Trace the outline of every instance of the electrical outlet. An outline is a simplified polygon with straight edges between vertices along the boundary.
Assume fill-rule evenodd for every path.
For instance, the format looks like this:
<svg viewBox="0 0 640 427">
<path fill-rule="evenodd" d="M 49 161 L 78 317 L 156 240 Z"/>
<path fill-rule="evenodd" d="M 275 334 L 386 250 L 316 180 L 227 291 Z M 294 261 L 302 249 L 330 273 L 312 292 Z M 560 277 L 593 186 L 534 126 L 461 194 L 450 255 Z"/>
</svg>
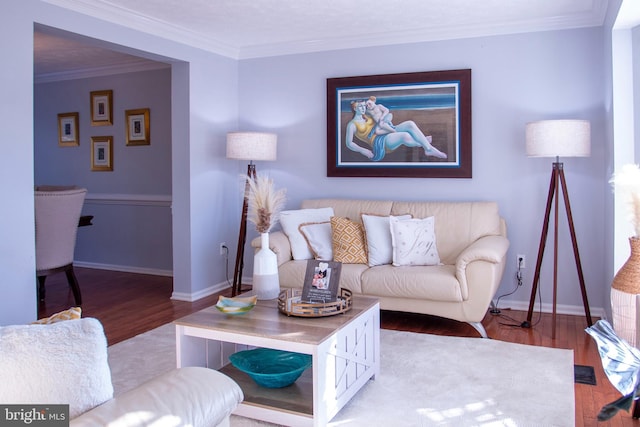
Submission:
<svg viewBox="0 0 640 427">
<path fill-rule="evenodd" d="M 526 256 L 523 254 L 519 254 L 518 253 L 516 263 L 517 261 L 516 268 L 522 269 L 526 268 Z"/>
<path fill-rule="evenodd" d="M 225 242 L 221 242 L 219 247 L 220 255 L 223 256 L 227 254 L 227 251 L 228 249 Z"/>
</svg>

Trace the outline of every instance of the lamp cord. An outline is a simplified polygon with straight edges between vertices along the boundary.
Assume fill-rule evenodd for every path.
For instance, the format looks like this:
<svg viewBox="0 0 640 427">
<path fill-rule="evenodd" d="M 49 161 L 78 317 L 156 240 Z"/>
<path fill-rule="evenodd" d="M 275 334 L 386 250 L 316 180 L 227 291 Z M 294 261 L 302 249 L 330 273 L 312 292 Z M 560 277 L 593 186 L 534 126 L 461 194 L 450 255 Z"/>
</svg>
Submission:
<svg viewBox="0 0 640 427">
<path fill-rule="evenodd" d="M 514 294 L 523 283 L 523 278 L 521 266 L 523 261 L 519 259 L 518 267 L 516 274 L 516 284 L 513 290 L 498 297 L 494 306 L 490 311 L 491 314 L 499 316 L 499 317 L 507 320 L 512 323 L 499 322 L 500 325 L 512 327 L 526 328 L 530 328 L 537 325 L 540 321 L 542 312 L 541 301 L 541 291 L 539 285 L 537 288 L 537 294 L 539 302 L 539 311 L 537 320 L 530 326 L 527 321 L 520 321 L 502 313 L 499 307 L 500 300 L 504 297 Z M 539 284 L 539 277 L 538 282 Z"/>
</svg>

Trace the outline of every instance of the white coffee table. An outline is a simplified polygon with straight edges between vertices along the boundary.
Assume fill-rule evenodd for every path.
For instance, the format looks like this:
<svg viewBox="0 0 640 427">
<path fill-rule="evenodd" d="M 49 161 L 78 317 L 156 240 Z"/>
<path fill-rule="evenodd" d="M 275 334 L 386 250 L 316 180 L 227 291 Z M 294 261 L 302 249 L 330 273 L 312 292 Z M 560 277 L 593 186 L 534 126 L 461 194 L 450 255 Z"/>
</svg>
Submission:
<svg viewBox="0 0 640 427">
<path fill-rule="evenodd" d="M 315 318 L 289 317 L 278 311 L 276 301 L 259 301 L 255 308 L 246 314 L 238 315 L 223 314 L 213 306 L 175 321 L 176 332 L 177 366 L 205 366 L 220 370 L 238 382 L 243 390 L 245 399 L 233 413 L 246 417 L 289 426 L 325 426 L 368 380 L 379 374 L 380 366 L 379 304 L 376 298 L 353 296 L 353 308 L 345 313 L 327 317 Z M 307 370 L 293 385 L 279 389 L 265 388 L 257 385 L 246 375 L 228 363 L 228 356 L 234 352 L 255 347 L 269 348 L 308 354 L 312 356 L 312 368 Z"/>
</svg>

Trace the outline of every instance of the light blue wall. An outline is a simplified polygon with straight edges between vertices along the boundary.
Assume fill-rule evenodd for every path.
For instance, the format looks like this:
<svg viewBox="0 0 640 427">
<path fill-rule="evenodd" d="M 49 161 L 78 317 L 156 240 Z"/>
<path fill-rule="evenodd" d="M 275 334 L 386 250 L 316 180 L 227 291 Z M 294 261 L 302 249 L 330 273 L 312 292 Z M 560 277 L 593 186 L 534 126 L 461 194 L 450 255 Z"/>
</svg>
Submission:
<svg viewBox="0 0 640 427">
<path fill-rule="evenodd" d="M 604 41 L 601 27 L 567 31 L 559 31 L 348 50 L 240 61 L 240 119 L 244 127 L 264 128 L 278 132 L 278 161 L 261 166 L 269 169 L 277 184 L 288 189 L 288 208 L 296 208 L 302 199 L 327 196 L 336 197 L 408 200 L 496 200 L 507 222 L 511 244 L 505 275 L 498 295 L 512 290 L 515 285 L 516 254 L 525 254 L 527 258 L 523 287 L 502 304 L 527 308 L 537 253 L 553 159 L 527 159 L 524 148 L 524 130 L 526 122 L 544 119 L 576 118 L 590 120 L 592 125 L 592 155 L 588 158 L 563 159 L 583 267 L 592 308 L 603 308 L 601 288 L 611 282 L 604 274 L 603 258 L 604 196 L 606 185 L 604 155 L 605 115 Z M 457 69 L 472 68 L 472 125 L 473 179 L 326 178 L 326 79 L 332 77 Z M 561 220 L 560 240 L 559 303 L 565 311 L 582 311 L 578 280 L 565 216 Z M 550 242 L 544 260 L 541 286 L 543 302 L 551 303 L 553 246 Z"/>
<path fill-rule="evenodd" d="M 5 183 L 4 199 L 0 206 L 0 265 L 5 273 L 0 283 L 0 324 L 28 322 L 36 318 L 36 306 L 34 226 L 33 173 L 33 122 L 32 118 L 33 82 L 33 23 L 27 2 L 4 2 L 0 7 L 0 49 L 2 53 L 4 66 L 0 68 L 0 126 L 6 130 L 0 141 L 2 152 L 0 159 L 0 181 Z"/>
<path fill-rule="evenodd" d="M 93 227 L 79 229 L 75 260 L 77 265 L 81 265 L 170 275 L 172 269 L 171 214 L 171 69 L 167 68 L 157 70 L 39 84 L 35 84 L 34 101 L 35 184 L 78 185 L 89 189 L 82 214 L 94 216 Z M 149 108 L 151 145 L 142 146 L 126 146 L 125 110 Z M 90 91 L 113 90 L 113 124 L 109 126 L 92 126 L 90 118 Z M 91 136 L 113 136 L 113 171 L 90 171 Z M 79 112 L 80 146 L 58 147 L 57 113 Z"/>
</svg>

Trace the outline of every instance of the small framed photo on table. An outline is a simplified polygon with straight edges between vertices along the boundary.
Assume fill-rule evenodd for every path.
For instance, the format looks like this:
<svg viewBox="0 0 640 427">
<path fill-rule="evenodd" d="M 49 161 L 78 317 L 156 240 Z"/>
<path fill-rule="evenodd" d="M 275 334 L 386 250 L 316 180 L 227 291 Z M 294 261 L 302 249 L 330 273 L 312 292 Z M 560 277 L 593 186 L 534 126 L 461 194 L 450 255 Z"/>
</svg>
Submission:
<svg viewBox="0 0 640 427">
<path fill-rule="evenodd" d="M 150 110 L 146 108 L 144 109 L 129 110 L 125 111 L 126 131 L 126 146 L 146 145 L 150 145 Z"/>
<path fill-rule="evenodd" d="M 336 301 L 338 292 L 342 264 L 334 261 L 308 260 L 301 298 L 301 302 L 327 303 Z"/>
<path fill-rule="evenodd" d="M 58 114 L 58 122 L 59 146 L 79 146 L 79 113 L 74 112 L 72 113 L 64 113 Z"/>
</svg>

